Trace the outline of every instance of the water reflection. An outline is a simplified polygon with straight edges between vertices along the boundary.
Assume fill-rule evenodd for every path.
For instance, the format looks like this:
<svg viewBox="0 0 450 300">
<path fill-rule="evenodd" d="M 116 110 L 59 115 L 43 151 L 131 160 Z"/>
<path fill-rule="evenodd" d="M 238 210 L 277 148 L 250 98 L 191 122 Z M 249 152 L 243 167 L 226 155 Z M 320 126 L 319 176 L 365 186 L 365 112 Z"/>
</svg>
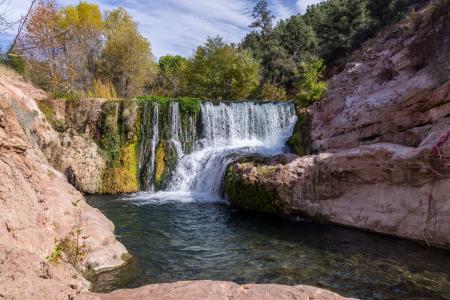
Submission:
<svg viewBox="0 0 450 300">
<path fill-rule="evenodd" d="M 233 281 L 239 283 L 275 283 L 291 285 L 306 284 L 330 289 L 343 295 L 367 299 L 450 299 L 450 252 L 427 248 L 406 241 L 329 225 L 321 225 L 305 222 L 296 222 L 260 214 L 249 213 L 230 207 L 223 203 L 185 202 L 172 201 L 157 202 L 139 206 L 132 200 L 121 197 L 90 197 L 89 202 L 103 211 L 115 224 L 118 237 L 136 259 L 125 272 L 101 277 L 96 286 L 97 291 L 107 291 L 119 288 L 140 286 L 151 283 L 206 279 Z"/>
</svg>

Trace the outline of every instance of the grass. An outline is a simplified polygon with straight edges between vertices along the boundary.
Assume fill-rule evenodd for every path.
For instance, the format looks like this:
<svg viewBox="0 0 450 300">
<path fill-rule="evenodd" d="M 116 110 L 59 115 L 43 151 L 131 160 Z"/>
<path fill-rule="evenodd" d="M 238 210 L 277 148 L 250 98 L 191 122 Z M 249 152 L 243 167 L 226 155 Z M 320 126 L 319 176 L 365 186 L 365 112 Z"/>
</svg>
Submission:
<svg viewBox="0 0 450 300">
<path fill-rule="evenodd" d="M 113 85 L 110 81 L 104 81 L 95 79 L 93 85 L 92 90 L 86 95 L 91 98 L 99 98 L 112 99 L 116 99 L 118 98 L 117 93 Z"/>
<path fill-rule="evenodd" d="M 15 70 L 8 65 L 6 64 L 2 61 L 0 64 L 0 75 L 14 79 L 21 80 L 23 80 L 22 76 Z"/>
</svg>

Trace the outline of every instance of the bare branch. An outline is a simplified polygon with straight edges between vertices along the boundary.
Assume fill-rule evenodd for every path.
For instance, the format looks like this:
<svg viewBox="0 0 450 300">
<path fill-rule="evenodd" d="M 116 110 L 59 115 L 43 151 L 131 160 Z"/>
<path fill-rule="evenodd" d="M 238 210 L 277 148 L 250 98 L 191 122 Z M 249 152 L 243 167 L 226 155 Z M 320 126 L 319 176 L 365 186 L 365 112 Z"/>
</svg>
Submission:
<svg viewBox="0 0 450 300">
<path fill-rule="evenodd" d="M 33 8 L 33 7 L 37 0 L 32 0 L 29 8 L 26 14 L 22 19 L 20 24 L 16 35 L 9 49 L 6 54 L 7 55 L 8 55 L 13 51 L 19 37 L 25 24 L 26 24 L 28 18 Z"/>
</svg>

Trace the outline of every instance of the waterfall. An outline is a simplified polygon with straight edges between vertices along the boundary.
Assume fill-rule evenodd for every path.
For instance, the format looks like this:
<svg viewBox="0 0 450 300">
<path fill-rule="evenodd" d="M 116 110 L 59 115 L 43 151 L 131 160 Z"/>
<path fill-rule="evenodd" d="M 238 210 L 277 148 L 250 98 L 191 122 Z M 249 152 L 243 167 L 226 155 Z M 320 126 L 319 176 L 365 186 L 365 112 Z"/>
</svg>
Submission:
<svg viewBox="0 0 450 300">
<path fill-rule="evenodd" d="M 159 103 L 155 102 L 153 110 L 153 119 L 152 117 L 153 125 L 152 130 L 153 134 L 151 142 L 151 151 L 150 172 L 150 190 L 153 191 L 154 189 L 153 179 L 154 175 L 155 166 L 156 148 L 159 142 L 159 113 L 158 104 Z"/>
<path fill-rule="evenodd" d="M 179 110 L 179 106 L 178 102 L 173 102 L 171 105 L 171 141 L 173 144 L 176 150 L 178 157 L 182 157 L 183 153 L 182 145 L 180 141 L 181 127 L 181 122 Z"/>
<path fill-rule="evenodd" d="M 170 171 L 169 181 L 165 192 L 149 193 L 151 199 L 192 199 L 192 197 L 213 200 L 219 198 L 221 185 L 227 165 L 241 155 L 251 154 L 274 155 L 283 152 L 285 148 L 285 142 L 291 134 L 296 119 L 293 105 L 289 103 L 272 103 L 234 102 L 214 104 L 210 102 L 202 102 L 200 113 L 181 113 L 179 102 L 171 102 L 167 108 L 159 107 L 156 102 L 153 107 L 151 135 L 147 133 L 147 139 L 151 139 L 148 153 L 149 157 L 147 183 L 142 187 L 150 191 L 154 191 L 155 153 L 159 143 L 169 141 L 176 153 L 177 159 L 173 167 Z"/>
<path fill-rule="evenodd" d="M 168 190 L 175 192 L 191 192 L 208 194 L 217 196 L 220 188 L 223 175 L 227 165 L 231 160 L 234 154 L 250 154 L 254 153 L 269 154 L 274 154 L 282 152 L 285 142 L 290 135 L 295 118 L 292 104 L 258 104 L 249 102 L 214 105 L 207 101 L 201 106 L 203 131 L 202 137 L 199 142 L 200 148 L 180 159 L 169 186 Z"/>
</svg>

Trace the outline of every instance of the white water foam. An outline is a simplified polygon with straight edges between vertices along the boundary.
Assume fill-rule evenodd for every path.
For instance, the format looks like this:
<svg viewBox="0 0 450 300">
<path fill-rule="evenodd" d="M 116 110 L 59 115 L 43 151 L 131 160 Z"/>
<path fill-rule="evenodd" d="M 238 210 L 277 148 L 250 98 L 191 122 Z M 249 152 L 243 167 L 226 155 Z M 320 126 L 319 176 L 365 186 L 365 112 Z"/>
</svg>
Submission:
<svg viewBox="0 0 450 300">
<path fill-rule="evenodd" d="M 202 138 L 198 141 L 194 151 L 190 154 L 184 155 L 178 136 L 183 132 L 180 120 L 178 104 L 173 105 L 171 111 L 172 117 L 171 138 L 176 148 L 180 158 L 167 191 L 153 193 L 145 192 L 136 194 L 133 199 L 139 204 L 152 203 L 164 203 L 172 201 L 184 202 L 197 201 L 216 201 L 221 200 L 220 195 L 221 184 L 227 165 L 240 155 L 250 154 L 275 155 L 284 151 L 285 142 L 291 134 L 296 120 L 293 104 L 280 104 L 270 103 L 260 104 L 249 102 L 231 103 L 215 105 L 209 102 L 202 104 L 201 110 L 202 114 Z"/>
</svg>

